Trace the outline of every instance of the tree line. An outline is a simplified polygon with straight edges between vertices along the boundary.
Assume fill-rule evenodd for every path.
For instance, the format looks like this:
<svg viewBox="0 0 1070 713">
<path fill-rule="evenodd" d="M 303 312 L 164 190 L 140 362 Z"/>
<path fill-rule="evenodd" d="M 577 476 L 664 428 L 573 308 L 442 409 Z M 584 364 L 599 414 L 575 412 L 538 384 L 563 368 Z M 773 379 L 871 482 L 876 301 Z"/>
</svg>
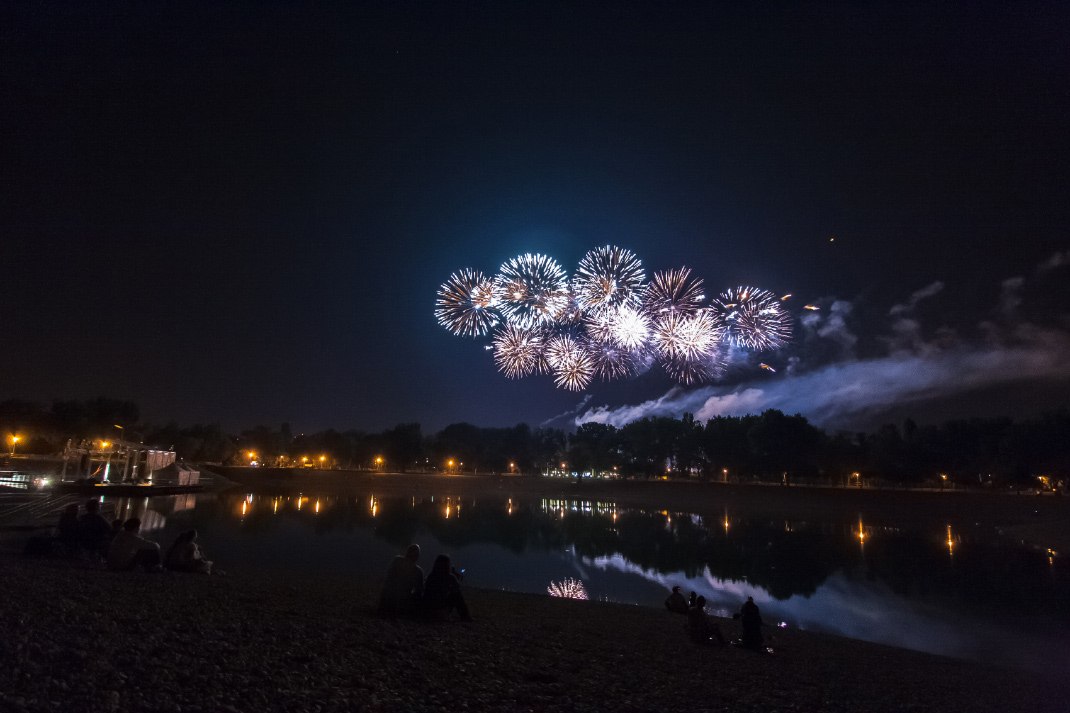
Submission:
<svg viewBox="0 0 1070 713">
<path fill-rule="evenodd" d="M 525 424 L 500 429 L 463 423 L 452 424 L 434 434 L 425 434 L 418 423 L 400 424 L 380 432 L 329 429 L 313 433 L 294 433 L 287 423 L 276 428 L 262 425 L 232 435 L 217 424 L 178 425 L 142 423 L 136 403 L 102 397 L 86 401 L 55 401 L 48 407 L 21 400 L 0 401 L 0 431 L 7 437 L 20 433 L 19 452 L 48 454 L 60 451 L 68 439 L 114 440 L 121 437 L 175 450 L 185 460 L 235 465 L 312 466 L 399 471 L 451 471 L 471 473 L 584 474 L 794 483 L 809 482 L 849 485 L 882 482 L 916 485 L 1032 486 L 1044 475 L 1053 483 L 1070 475 L 1070 410 L 1060 410 L 1017 422 L 1008 418 L 972 418 L 931 425 L 887 424 L 870 433 L 824 432 L 799 415 L 788 415 L 776 410 L 739 417 L 719 416 L 703 422 L 686 413 L 682 418 L 654 417 L 639 419 L 620 427 L 596 423 L 582 424 L 572 434 L 555 428 L 533 428 Z"/>
</svg>

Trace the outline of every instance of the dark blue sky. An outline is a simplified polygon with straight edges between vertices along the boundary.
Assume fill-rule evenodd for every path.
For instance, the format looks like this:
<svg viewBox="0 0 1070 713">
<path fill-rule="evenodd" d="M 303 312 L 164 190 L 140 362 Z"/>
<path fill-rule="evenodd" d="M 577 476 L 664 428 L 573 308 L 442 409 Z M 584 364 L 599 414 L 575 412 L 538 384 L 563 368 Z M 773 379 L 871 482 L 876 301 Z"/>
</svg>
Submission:
<svg viewBox="0 0 1070 713">
<path fill-rule="evenodd" d="M 5 327 L 0 359 L 0 396 L 41 400 L 107 395 L 136 400 L 149 420 L 218 421 L 232 427 L 289 421 L 302 430 L 330 426 L 378 429 L 414 419 L 430 430 L 461 419 L 486 425 L 544 421 L 579 402 L 544 378 L 507 382 L 478 343 L 453 337 L 433 321 L 435 290 L 452 271 L 465 265 L 491 272 L 516 252 L 547 252 L 572 267 L 587 249 L 610 242 L 635 250 L 651 271 L 688 264 L 714 289 L 749 282 L 808 300 L 851 300 L 863 357 L 867 333 L 878 350 L 888 308 L 937 279 L 945 284 L 932 321 L 974 325 L 998 303 L 1001 279 L 1025 273 L 1068 246 L 1069 205 L 1070 9 L 1063 3 L 887 4 L 621 4 L 492 3 L 480 4 L 358 3 L 331 10 L 294 4 L 3 4 L 0 13 L 0 307 Z M 653 372 L 633 383 L 595 387 L 592 403 L 615 405 L 658 396 L 671 384 Z M 1066 305 L 1033 316 L 1058 323 Z"/>
</svg>

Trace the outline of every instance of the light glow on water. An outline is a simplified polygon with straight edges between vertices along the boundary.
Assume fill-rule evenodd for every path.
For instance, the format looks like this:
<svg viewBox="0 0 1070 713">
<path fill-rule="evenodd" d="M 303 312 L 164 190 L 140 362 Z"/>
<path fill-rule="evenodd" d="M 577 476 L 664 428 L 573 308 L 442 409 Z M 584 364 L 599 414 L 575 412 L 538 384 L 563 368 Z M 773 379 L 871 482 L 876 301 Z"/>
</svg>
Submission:
<svg viewBox="0 0 1070 713">
<path fill-rule="evenodd" d="M 546 594 L 548 584 L 577 580 L 590 598 L 660 607 L 670 586 L 678 585 L 706 596 L 713 610 L 730 615 L 747 596 L 754 596 L 768 621 L 944 654 L 1030 666 L 1042 656 L 1070 665 L 1070 654 L 1051 640 L 1070 634 L 1070 575 L 1052 547 L 1030 548 L 987 531 L 940 521 L 899 523 L 874 516 L 775 518 L 751 514 L 742 507 L 710 513 L 672 512 L 662 508 L 621 508 L 606 500 L 437 497 L 380 498 L 374 495 L 272 497 L 272 507 L 255 507 L 256 496 L 203 494 L 166 498 L 108 499 L 109 511 L 138 516 L 160 527 L 151 536 L 166 548 L 178 533 L 195 525 L 210 557 L 232 572 L 265 568 L 287 577 L 299 571 L 352 571 L 353 576 L 377 576 L 408 542 L 418 542 L 429 556 L 442 552 L 467 565 L 466 586 Z M 1019 620 L 1010 628 L 990 612 L 1009 607 L 1037 612 L 1038 625 Z M 277 553 L 298 548 L 306 555 L 280 559 Z"/>
</svg>

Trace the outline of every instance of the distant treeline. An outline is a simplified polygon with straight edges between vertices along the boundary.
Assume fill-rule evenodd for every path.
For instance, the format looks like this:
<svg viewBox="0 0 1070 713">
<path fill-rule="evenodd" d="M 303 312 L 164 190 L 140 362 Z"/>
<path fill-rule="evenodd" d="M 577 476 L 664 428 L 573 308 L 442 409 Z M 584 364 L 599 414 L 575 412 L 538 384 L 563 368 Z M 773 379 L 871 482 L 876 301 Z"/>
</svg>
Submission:
<svg viewBox="0 0 1070 713">
<path fill-rule="evenodd" d="M 401 424 L 379 433 L 332 429 L 310 434 L 294 434 L 287 423 L 277 428 L 262 426 L 231 435 L 216 424 L 185 426 L 140 423 L 140 410 L 133 402 L 99 398 L 88 401 L 56 401 L 50 407 L 19 400 L 0 401 L 0 428 L 9 442 L 11 434 L 19 433 L 18 452 L 47 454 L 60 451 L 68 438 L 112 439 L 120 436 L 174 450 L 186 460 L 231 464 L 308 465 L 402 471 L 447 469 L 472 473 L 614 472 L 627 477 L 682 477 L 735 481 L 755 479 L 780 482 L 951 484 L 978 486 L 1035 485 L 1041 475 L 1064 480 L 1070 472 L 1070 410 L 1061 410 L 1019 422 L 1006 418 L 979 418 L 920 426 L 909 420 L 901 425 L 886 425 L 871 433 L 823 432 L 799 415 L 787 415 L 775 410 L 742 417 L 717 417 L 703 423 L 686 414 L 683 418 L 644 418 L 620 427 L 594 423 L 583 424 L 573 433 L 521 424 L 510 428 L 484 428 L 464 423 L 453 424 L 434 434 L 424 434 L 419 423 Z"/>
</svg>

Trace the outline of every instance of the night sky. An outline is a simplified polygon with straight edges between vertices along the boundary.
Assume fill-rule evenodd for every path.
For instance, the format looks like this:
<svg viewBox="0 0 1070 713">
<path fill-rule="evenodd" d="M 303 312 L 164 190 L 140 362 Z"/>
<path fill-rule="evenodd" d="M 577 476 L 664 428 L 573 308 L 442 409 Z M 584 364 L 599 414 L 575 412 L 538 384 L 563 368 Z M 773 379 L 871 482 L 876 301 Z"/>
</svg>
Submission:
<svg viewBox="0 0 1070 713">
<path fill-rule="evenodd" d="M 492 3 L 356 3 L 332 10 L 289 3 L 71 3 L 3 3 L 0 13 L 0 280 L 0 397 L 41 401 L 102 395 L 136 400 L 149 421 L 220 422 L 231 429 L 287 421 L 302 431 L 327 427 L 377 430 L 412 420 L 432 431 L 456 420 L 488 425 L 566 423 L 593 407 L 611 423 L 620 406 L 636 413 L 727 412 L 778 406 L 835 426 L 855 426 L 879 411 L 922 419 L 994 411 L 1015 415 L 1068 403 L 1070 262 L 1070 5 L 1059 3 L 732 4 L 726 8 L 671 3 Z M 632 249 L 651 271 L 687 265 L 706 280 L 707 292 L 748 282 L 819 305 L 789 350 L 764 357 L 776 375 L 742 355 L 723 385 L 669 395 L 654 412 L 642 406 L 670 391 L 671 381 L 653 370 L 629 383 L 594 386 L 587 402 L 540 377 L 508 382 L 477 340 L 455 338 L 436 324 L 433 311 L 437 286 L 461 266 L 492 272 L 517 252 L 549 252 L 570 270 L 588 249 L 610 243 Z M 881 390 L 881 403 L 816 402 L 845 379 Z M 904 373 L 923 380 L 896 397 Z"/>
</svg>

